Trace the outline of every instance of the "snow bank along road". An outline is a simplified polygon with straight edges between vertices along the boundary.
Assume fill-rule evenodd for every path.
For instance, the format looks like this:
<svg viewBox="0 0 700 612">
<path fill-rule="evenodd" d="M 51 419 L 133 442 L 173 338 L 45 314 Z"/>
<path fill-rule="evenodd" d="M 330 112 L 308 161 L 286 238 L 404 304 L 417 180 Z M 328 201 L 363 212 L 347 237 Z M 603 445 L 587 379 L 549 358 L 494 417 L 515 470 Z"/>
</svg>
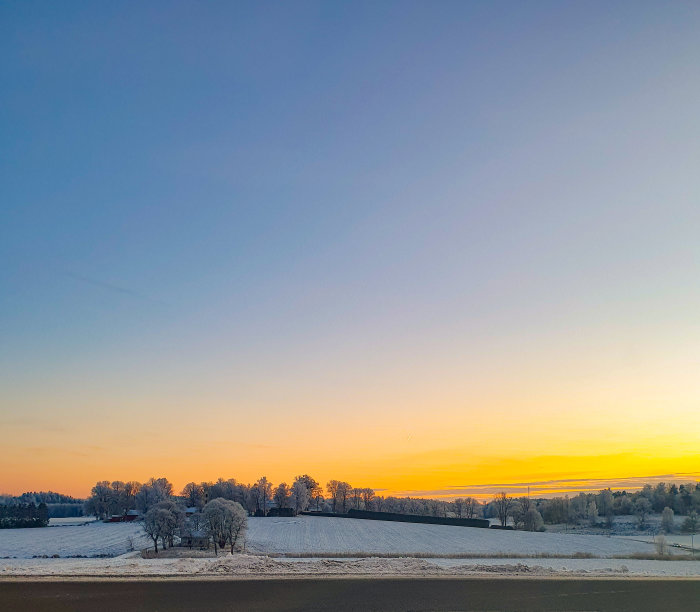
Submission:
<svg viewBox="0 0 700 612">
<path fill-rule="evenodd" d="M 524 556 L 543 554 L 571 555 L 585 553 L 600 557 L 655 552 L 652 544 L 625 538 L 583 535 L 505 531 L 463 527 L 320 517 L 299 516 L 294 518 L 250 518 L 245 551 L 259 554 L 304 555 L 342 555 L 405 554 L 448 555 L 461 554 L 480 555 L 507 554 Z M 138 523 L 104 523 L 96 522 L 80 526 L 64 526 L 35 529 L 1 530 L 0 535 L 0 557 L 31 558 L 35 556 L 115 556 L 150 546 Z"/>
<path fill-rule="evenodd" d="M 234 578 L 257 576 L 279 577 L 312 576 L 322 577 L 343 576 L 477 576 L 500 575 L 533 577 L 542 576 L 661 576 L 683 578 L 700 578 L 700 561 L 654 561 L 619 559 L 454 559 L 384 558 L 280 560 L 258 555 L 227 554 L 214 558 L 173 558 L 143 559 L 139 556 L 102 559 L 18 559 L 0 560 L 0 580 L 21 576 L 34 578 L 70 577 L 107 578 L 197 577 L 219 577 Z"/>
</svg>

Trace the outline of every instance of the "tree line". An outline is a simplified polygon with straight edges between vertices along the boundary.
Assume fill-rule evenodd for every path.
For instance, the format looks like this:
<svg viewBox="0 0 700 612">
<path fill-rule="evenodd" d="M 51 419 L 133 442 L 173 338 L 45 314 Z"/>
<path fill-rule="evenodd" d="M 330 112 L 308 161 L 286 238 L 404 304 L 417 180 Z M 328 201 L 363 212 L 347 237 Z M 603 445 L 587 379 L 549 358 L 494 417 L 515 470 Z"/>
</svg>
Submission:
<svg viewBox="0 0 700 612">
<path fill-rule="evenodd" d="M 0 504 L 0 529 L 13 528 L 21 528 L 44 527 L 48 525 L 49 521 L 48 506 L 43 502 L 37 505 L 33 502 L 27 503 L 14 503 Z"/>
<path fill-rule="evenodd" d="M 668 534 L 675 530 L 674 514 L 684 515 L 688 517 L 680 528 L 690 533 L 700 512 L 700 483 L 679 485 L 660 482 L 656 485 L 646 484 L 640 490 L 630 493 L 624 491 L 614 491 L 608 488 L 595 493 L 580 493 L 574 497 L 560 496 L 546 499 L 514 498 L 503 492 L 496 495 L 483 509 L 484 518 L 497 517 L 502 527 L 511 522 L 515 529 L 542 530 L 545 524 L 587 524 L 591 526 L 612 528 L 617 516 L 634 515 L 639 529 L 647 527 L 651 513 L 661 514 L 661 526 Z"/>
<path fill-rule="evenodd" d="M 46 504 L 50 518 L 59 517 L 75 517 L 83 515 L 84 500 L 70 496 L 50 491 L 42 492 L 26 492 L 16 496 L 0 494 L 0 505 L 27 504 L 33 503 L 37 506 L 42 503 Z"/>
<path fill-rule="evenodd" d="M 437 499 L 385 496 L 378 495 L 370 487 L 355 487 L 345 481 L 329 480 L 324 487 L 310 475 L 305 474 L 295 477 L 291 484 L 284 482 L 275 485 L 264 475 L 252 484 L 242 483 L 233 478 L 220 478 L 215 482 L 190 482 L 184 486 L 178 497 L 184 506 L 202 510 L 208 501 L 219 498 L 237 502 L 251 516 L 267 516 L 271 508 L 298 512 L 311 510 L 344 514 L 350 509 L 445 517 L 474 518 L 480 514 L 481 504 L 473 497 L 459 498 L 453 502 Z M 93 487 L 84 507 L 85 513 L 104 519 L 114 515 L 123 515 L 133 509 L 143 514 L 157 504 L 175 497 L 173 486 L 166 478 L 151 478 L 144 485 L 136 481 L 100 481 Z"/>
<path fill-rule="evenodd" d="M 184 506 L 202 510 L 208 501 L 219 498 L 238 503 L 251 516 L 267 516 L 271 507 L 299 512 L 311 510 L 344 514 L 350 509 L 445 517 L 474 518 L 497 518 L 503 527 L 507 524 L 519 529 L 542 530 L 546 524 L 582 524 L 611 527 L 617 515 L 635 515 L 640 528 L 644 528 L 651 513 L 665 513 L 666 523 L 670 528 L 674 514 L 685 515 L 700 511 L 700 482 L 693 484 L 647 484 L 636 492 L 614 491 L 609 488 L 593 493 L 580 493 L 574 497 L 562 496 L 546 498 L 513 497 L 501 492 L 483 504 L 473 497 L 461 497 L 449 502 L 441 499 L 382 496 L 369 487 L 355 487 L 346 481 L 329 480 L 324 487 L 311 476 L 305 474 L 295 477 L 290 486 L 286 481 L 275 485 L 265 476 L 250 484 L 242 483 L 233 478 L 220 478 L 215 482 L 188 482 L 177 497 Z M 85 512 L 102 518 L 136 509 L 143 514 L 157 504 L 175 497 L 172 484 L 165 478 L 152 478 L 143 484 L 133 481 L 97 482 L 85 504 Z"/>
</svg>

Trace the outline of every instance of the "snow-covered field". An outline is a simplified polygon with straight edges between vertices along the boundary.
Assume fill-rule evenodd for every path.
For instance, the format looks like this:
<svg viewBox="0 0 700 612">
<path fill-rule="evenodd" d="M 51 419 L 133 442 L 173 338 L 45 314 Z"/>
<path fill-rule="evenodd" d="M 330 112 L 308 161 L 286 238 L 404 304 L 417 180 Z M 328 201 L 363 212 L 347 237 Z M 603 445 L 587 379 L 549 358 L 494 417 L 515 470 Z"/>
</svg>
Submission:
<svg viewBox="0 0 700 612">
<path fill-rule="evenodd" d="M 113 523 L 91 522 L 86 524 L 26 529 L 8 529 L 0 530 L 0 558 L 5 557 L 30 558 L 34 556 L 52 556 L 57 555 L 61 557 L 88 556 L 113 556 L 120 555 L 130 550 L 145 548 L 151 542 L 143 535 L 140 525 L 133 523 Z"/>
<path fill-rule="evenodd" d="M 613 555 L 655 552 L 653 544 L 620 537 L 506 531 L 435 525 L 301 516 L 294 518 L 250 518 L 246 545 L 247 554 L 214 558 L 175 558 L 141 559 L 138 550 L 150 544 L 137 523 L 93 523 L 34 529 L 1 530 L 0 536 L 0 576 L 43 576 L 260 575 L 323 575 L 346 574 L 373 575 L 403 574 L 420 575 L 466 575 L 494 573 L 536 575 L 571 573 L 585 575 L 635 575 L 700 576 L 700 561 L 646 561 L 631 559 L 611 559 Z M 574 555 L 578 553 L 594 555 L 596 559 L 526 558 L 533 555 Z M 329 556 L 360 555 L 367 558 L 294 559 L 294 555 Z M 431 558 L 458 554 L 481 556 L 485 558 Z M 377 554 L 418 557 L 414 558 L 376 558 Z M 87 559 L 65 558 L 78 556 L 95 557 L 100 555 L 117 557 Z M 487 558 L 491 555 L 511 555 L 522 558 Z M 56 555 L 63 558 L 31 558 Z"/>
<path fill-rule="evenodd" d="M 293 554 L 349 553 L 372 554 L 378 553 L 448 555 L 461 554 L 505 554 L 528 555 L 551 554 L 571 555 L 585 553 L 603 557 L 655 552 L 653 545 L 628 539 L 591 535 L 555 534 L 497 530 L 450 526 L 321 517 L 300 516 L 293 518 L 250 518 L 246 550 L 250 552 Z"/>
<path fill-rule="evenodd" d="M 320 517 L 300 516 L 293 518 L 250 518 L 246 546 L 247 552 L 289 555 L 375 554 L 480 555 L 507 554 L 526 556 L 546 554 L 569 555 L 583 553 L 601 557 L 656 552 L 652 544 L 631 539 L 590 535 L 558 534 L 492 530 L 463 527 Z M 94 522 L 83 525 L 73 525 L 34 529 L 0 530 L 0 557 L 30 558 L 36 556 L 114 556 L 149 546 L 150 542 L 143 534 L 138 523 L 109 523 Z"/>
</svg>

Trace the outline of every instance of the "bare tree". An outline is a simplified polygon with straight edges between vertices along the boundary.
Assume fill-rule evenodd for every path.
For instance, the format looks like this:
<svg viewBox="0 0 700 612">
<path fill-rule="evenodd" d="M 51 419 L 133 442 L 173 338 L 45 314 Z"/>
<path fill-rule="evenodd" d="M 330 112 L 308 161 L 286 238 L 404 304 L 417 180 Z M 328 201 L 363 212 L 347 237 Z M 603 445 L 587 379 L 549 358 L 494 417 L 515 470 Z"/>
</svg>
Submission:
<svg viewBox="0 0 700 612">
<path fill-rule="evenodd" d="M 385 506 L 385 498 L 382 496 L 373 496 L 373 501 L 376 511 L 381 512 Z"/>
<path fill-rule="evenodd" d="M 466 518 L 474 518 L 476 515 L 477 509 L 479 506 L 479 502 L 473 497 L 466 497 L 464 500 L 465 507 L 464 508 L 464 513 Z"/>
<path fill-rule="evenodd" d="M 266 516 L 267 512 L 267 507 L 272 495 L 272 485 L 264 475 L 258 480 L 254 486 L 257 494 L 257 507 L 262 510 L 263 516 Z"/>
<path fill-rule="evenodd" d="M 338 496 L 338 501 L 341 507 L 343 513 L 347 512 L 348 499 L 352 490 L 352 486 L 346 482 L 340 482 L 338 488 L 337 492 Z"/>
<path fill-rule="evenodd" d="M 682 533 L 691 534 L 691 556 L 695 557 L 694 541 L 694 537 L 698 532 L 700 528 L 700 518 L 694 509 L 688 515 L 682 524 L 681 529 Z"/>
<path fill-rule="evenodd" d="M 493 500 L 496 510 L 497 515 L 502 526 L 506 526 L 507 520 L 513 505 L 513 499 L 508 496 L 506 492 L 500 492 L 494 496 Z"/>
<path fill-rule="evenodd" d="M 185 499 L 186 504 L 190 507 L 195 507 L 200 509 L 204 506 L 205 494 L 203 485 L 191 481 L 190 483 L 186 484 L 181 493 L 181 494 Z"/>
<path fill-rule="evenodd" d="M 283 482 L 278 485 L 275 490 L 273 498 L 278 508 L 285 508 L 289 507 L 290 497 L 290 490 L 287 484 Z"/>
<path fill-rule="evenodd" d="M 110 481 L 100 481 L 92 488 L 91 495 L 86 501 L 85 508 L 86 513 L 95 515 L 99 519 L 103 519 L 108 518 L 113 494 Z"/>
<path fill-rule="evenodd" d="M 160 528 L 158 519 L 156 515 L 156 509 L 150 509 L 144 516 L 141 526 L 146 535 L 153 541 L 155 552 L 158 555 L 158 539 L 160 536 Z"/>
<path fill-rule="evenodd" d="M 454 502 L 454 509 L 455 513 L 458 518 L 462 518 L 464 513 L 465 507 L 465 500 L 462 498 L 457 498 Z"/>
<path fill-rule="evenodd" d="M 330 480 L 326 486 L 331 499 L 332 508 L 332 512 L 335 513 L 336 511 L 338 500 L 338 490 L 341 483 L 336 480 Z"/>
<path fill-rule="evenodd" d="M 369 488 L 364 488 L 361 492 L 363 502 L 365 510 L 371 510 L 371 505 L 373 500 L 375 496 L 373 489 Z"/>
</svg>

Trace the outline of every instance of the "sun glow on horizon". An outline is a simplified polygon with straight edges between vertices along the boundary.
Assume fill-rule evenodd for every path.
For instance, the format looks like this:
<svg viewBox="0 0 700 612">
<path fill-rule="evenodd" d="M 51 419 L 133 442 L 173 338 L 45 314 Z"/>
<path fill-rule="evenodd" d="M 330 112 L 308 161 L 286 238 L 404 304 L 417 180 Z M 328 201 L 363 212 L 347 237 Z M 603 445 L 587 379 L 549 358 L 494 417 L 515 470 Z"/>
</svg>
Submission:
<svg viewBox="0 0 700 612">
<path fill-rule="evenodd" d="M 155 1 L 123 9 L 108 3 L 74 3 L 49 10 L 20 2 L 0 4 L 3 159 L 0 264 L 0 492 L 49 489 L 84 497 L 96 482 L 166 476 L 176 486 L 228 476 L 251 483 L 264 474 L 276 483 L 306 472 L 323 482 L 335 478 L 395 494 L 489 496 L 497 487 L 545 494 L 674 475 L 696 479 L 700 465 L 700 212 L 699 11 L 695 3 L 643 3 L 632 10 L 623 3 L 444 3 L 325 3 L 323 10 L 303 3 L 223 3 L 192 11 L 190 5 Z"/>
</svg>

